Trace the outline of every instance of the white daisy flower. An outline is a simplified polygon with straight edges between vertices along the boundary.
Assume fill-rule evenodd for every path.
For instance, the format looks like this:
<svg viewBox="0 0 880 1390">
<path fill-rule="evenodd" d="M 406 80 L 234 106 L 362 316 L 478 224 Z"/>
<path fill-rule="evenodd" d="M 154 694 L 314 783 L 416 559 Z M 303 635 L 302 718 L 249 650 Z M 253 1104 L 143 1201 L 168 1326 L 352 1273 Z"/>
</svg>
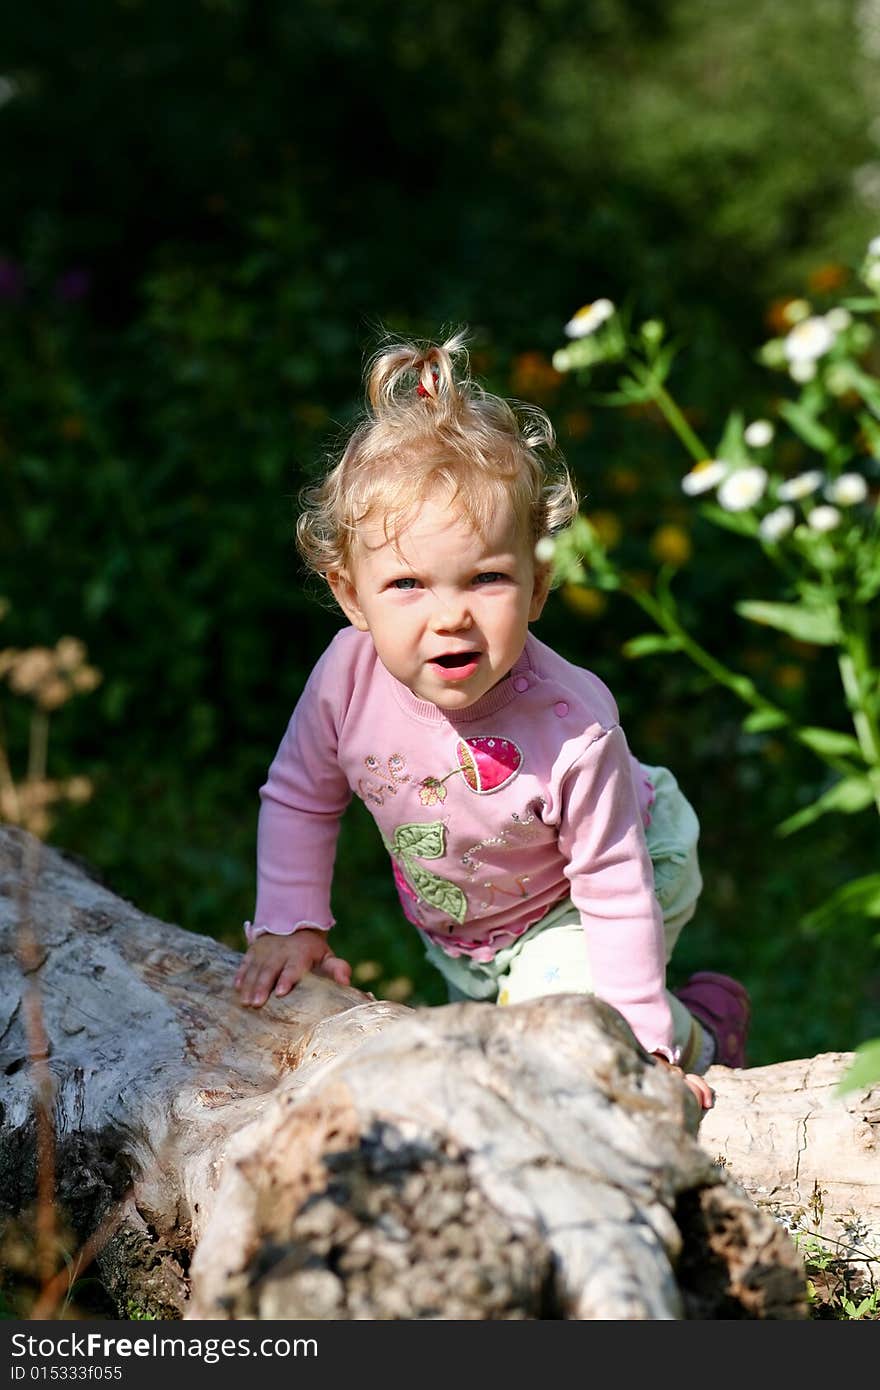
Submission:
<svg viewBox="0 0 880 1390">
<path fill-rule="evenodd" d="M 815 493 L 821 485 L 824 479 L 824 474 L 818 470 L 809 470 L 779 484 L 777 491 L 777 496 L 780 501 L 786 502 L 800 500 Z"/>
<path fill-rule="evenodd" d="M 876 290 L 880 289 L 880 259 L 870 261 L 862 274 L 862 278 L 869 288 Z"/>
<path fill-rule="evenodd" d="M 826 322 L 835 334 L 842 332 L 851 326 L 852 322 L 852 317 L 849 311 L 843 307 L 839 307 L 831 308 L 825 316 Z"/>
<path fill-rule="evenodd" d="M 827 499 L 838 506 L 846 507 L 856 505 L 864 501 L 868 493 L 868 486 L 864 476 L 851 472 L 842 474 L 827 485 L 824 490 L 824 494 Z"/>
<path fill-rule="evenodd" d="M 592 303 L 583 306 L 576 312 L 565 326 L 564 331 L 569 338 L 579 338 L 587 336 L 595 332 L 615 311 L 615 306 L 611 300 L 606 298 L 600 298 Z"/>
<path fill-rule="evenodd" d="M 795 522 L 795 512 L 790 506 L 782 505 L 766 515 L 759 524 L 759 534 L 766 542 L 776 542 L 792 530 Z"/>
<path fill-rule="evenodd" d="M 751 447 L 759 448 L 764 447 L 770 443 L 774 436 L 774 428 L 770 421 L 763 419 L 759 419 L 749 423 L 744 432 L 744 441 Z"/>
<path fill-rule="evenodd" d="M 785 354 L 790 363 L 803 362 L 814 362 L 828 352 L 833 345 L 835 338 L 835 333 L 826 317 L 813 315 L 797 322 L 785 338 Z"/>
<path fill-rule="evenodd" d="M 712 489 L 725 478 L 730 470 L 730 465 L 723 460 L 707 459 L 699 462 L 683 477 L 681 485 L 684 492 L 690 496 L 696 496 Z"/>
<path fill-rule="evenodd" d="M 839 510 L 833 506 L 820 505 L 812 509 L 807 519 L 810 527 L 814 530 L 820 532 L 828 532 L 836 528 L 842 520 L 842 516 Z"/>
<path fill-rule="evenodd" d="M 880 236 L 876 236 L 868 243 L 867 254 L 876 257 L 880 257 Z"/>
<path fill-rule="evenodd" d="M 555 554 L 556 547 L 556 543 L 553 537 L 549 536 L 543 536 L 537 542 L 534 548 L 534 555 L 538 563 L 545 564 L 552 562 Z"/>
<path fill-rule="evenodd" d="M 815 362 L 808 360 L 791 362 L 789 366 L 789 373 L 792 379 L 801 385 L 814 379 L 817 373 Z"/>
<path fill-rule="evenodd" d="M 768 477 L 766 470 L 758 466 L 749 466 L 735 471 L 727 476 L 718 488 L 718 501 L 724 509 L 733 512 L 747 510 L 757 503 L 764 494 L 767 485 Z"/>
</svg>

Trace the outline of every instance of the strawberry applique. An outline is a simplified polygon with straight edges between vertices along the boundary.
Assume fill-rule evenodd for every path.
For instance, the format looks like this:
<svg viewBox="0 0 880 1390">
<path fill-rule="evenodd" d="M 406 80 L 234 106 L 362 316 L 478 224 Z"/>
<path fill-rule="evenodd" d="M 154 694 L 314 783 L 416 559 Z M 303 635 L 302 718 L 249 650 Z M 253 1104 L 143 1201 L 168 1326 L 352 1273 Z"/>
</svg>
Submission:
<svg viewBox="0 0 880 1390">
<path fill-rule="evenodd" d="M 447 794 L 445 783 L 453 776 L 461 772 L 469 789 L 476 795 L 486 795 L 504 788 L 516 776 L 522 765 L 523 755 L 518 746 L 510 739 L 496 735 L 457 740 L 456 748 L 457 766 L 440 779 L 431 776 L 424 778 L 420 784 L 419 796 L 423 805 L 432 805 L 445 800 Z"/>
<path fill-rule="evenodd" d="M 494 736 L 458 740 L 456 755 L 467 785 L 475 794 L 484 795 L 499 790 L 510 782 L 520 769 L 523 759 L 521 751 L 511 740 Z"/>
</svg>

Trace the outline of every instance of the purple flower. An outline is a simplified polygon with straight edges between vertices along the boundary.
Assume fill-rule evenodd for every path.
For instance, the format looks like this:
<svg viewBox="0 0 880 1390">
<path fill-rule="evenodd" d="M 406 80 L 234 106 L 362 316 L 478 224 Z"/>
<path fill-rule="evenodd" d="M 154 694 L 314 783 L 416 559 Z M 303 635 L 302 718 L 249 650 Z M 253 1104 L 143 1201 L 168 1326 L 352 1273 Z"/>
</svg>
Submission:
<svg viewBox="0 0 880 1390">
<path fill-rule="evenodd" d="M 9 303 L 18 303 L 24 298 L 25 290 L 25 278 L 24 267 L 19 263 L 7 258 L 0 257 L 0 300 Z"/>
<path fill-rule="evenodd" d="M 91 273 L 83 268 L 72 268 L 59 276 L 55 283 L 55 293 L 58 299 L 66 303 L 72 303 L 77 302 L 85 298 L 91 288 Z"/>
</svg>

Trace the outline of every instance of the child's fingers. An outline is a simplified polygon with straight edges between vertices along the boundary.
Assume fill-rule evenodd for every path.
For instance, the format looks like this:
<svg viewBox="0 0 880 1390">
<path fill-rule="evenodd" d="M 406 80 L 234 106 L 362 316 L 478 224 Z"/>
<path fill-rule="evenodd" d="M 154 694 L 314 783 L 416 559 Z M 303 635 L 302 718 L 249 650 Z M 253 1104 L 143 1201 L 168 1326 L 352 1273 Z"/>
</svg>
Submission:
<svg viewBox="0 0 880 1390">
<path fill-rule="evenodd" d="M 246 959 L 238 969 L 234 981 L 234 987 L 242 996 L 241 1003 L 248 1002 L 248 997 L 250 989 L 251 973 L 251 963 Z"/>
<path fill-rule="evenodd" d="M 342 985 L 346 985 L 350 984 L 352 972 L 352 967 L 348 962 L 340 958 L 334 958 L 334 978 Z"/>
<path fill-rule="evenodd" d="M 690 1074 L 685 1077 L 686 1083 L 698 1100 L 702 1109 L 712 1108 L 714 1101 L 714 1092 L 702 1076 Z"/>
<path fill-rule="evenodd" d="M 259 964 L 249 952 L 245 955 L 236 972 L 234 979 L 234 988 L 242 994 L 242 1003 L 250 1002 L 250 995 L 259 975 Z"/>
<path fill-rule="evenodd" d="M 351 979 L 351 965 L 343 959 L 331 954 L 327 954 L 316 968 L 318 972 L 326 975 L 342 986 L 347 986 Z"/>
<path fill-rule="evenodd" d="M 277 977 L 277 969 L 270 966 L 257 966 L 255 962 L 246 973 L 243 979 L 241 991 L 241 1004 L 258 1007 L 262 1006 L 268 998 Z"/>
<path fill-rule="evenodd" d="M 275 991 L 276 996 L 283 996 L 290 992 L 293 987 L 299 982 L 303 972 L 299 969 L 292 965 L 288 964 L 281 971 L 275 985 Z"/>
</svg>

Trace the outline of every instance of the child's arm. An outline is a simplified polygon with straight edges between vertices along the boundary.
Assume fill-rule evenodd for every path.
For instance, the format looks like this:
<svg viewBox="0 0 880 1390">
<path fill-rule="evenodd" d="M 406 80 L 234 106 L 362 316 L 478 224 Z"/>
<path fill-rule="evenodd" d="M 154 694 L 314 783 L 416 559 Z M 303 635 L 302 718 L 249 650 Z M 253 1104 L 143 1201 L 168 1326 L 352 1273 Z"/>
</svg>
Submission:
<svg viewBox="0 0 880 1390">
<path fill-rule="evenodd" d="M 628 746 L 619 725 L 606 729 L 598 728 L 567 770 L 560 785 L 559 846 L 565 858 L 572 898 L 583 922 L 593 990 L 622 1014 L 645 1049 L 672 1058 L 673 1024 L 665 989 L 666 953 L 661 910 L 654 891 L 654 878 L 632 774 Z"/>
<path fill-rule="evenodd" d="M 665 944 L 661 911 L 654 892 L 654 877 L 631 771 L 629 752 L 620 726 L 599 733 L 566 775 L 559 843 L 567 857 L 572 899 L 580 911 L 585 931 L 593 985 L 596 994 L 615 1006 L 659 1065 L 666 1065 L 680 1075 L 703 1109 L 711 1108 L 715 1094 L 701 1075 L 684 1073 L 672 1060 L 672 1021 L 665 991 Z"/>
<path fill-rule="evenodd" d="M 244 1005 L 261 1007 L 273 991 L 277 997 L 286 995 L 309 970 L 328 976 L 343 986 L 350 984 L 351 968 L 348 962 L 334 955 L 327 943 L 326 933 L 315 929 L 304 928 L 290 935 L 264 934 L 252 942 L 235 977 L 234 986 L 240 993 L 240 1002 Z"/>
<path fill-rule="evenodd" d="M 315 667 L 298 702 L 260 793 L 261 802 L 257 841 L 257 890 L 254 920 L 245 924 L 248 950 L 233 982 L 243 1004 L 262 1006 L 273 990 L 278 995 L 287 994 L 304 974 L 313 969 L 347 985 L 350 980 L 350 965 L 335 955 L 327 943 L 327 933 L 334 924 L 329 898 L 340 819 L 352 793 L 338 758 L 338 732 L 346 691 L 347 663 L 336 638 Z"/>
</svg>

